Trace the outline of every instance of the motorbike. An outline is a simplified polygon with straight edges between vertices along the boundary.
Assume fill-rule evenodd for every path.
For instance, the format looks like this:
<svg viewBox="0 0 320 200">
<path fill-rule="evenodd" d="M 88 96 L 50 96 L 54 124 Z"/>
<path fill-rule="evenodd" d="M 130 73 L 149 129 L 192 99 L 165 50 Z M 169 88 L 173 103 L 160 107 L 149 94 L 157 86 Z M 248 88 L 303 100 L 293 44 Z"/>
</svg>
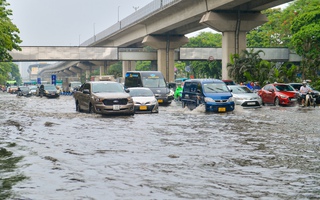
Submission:
<svg viewBox="0 0 320 200">
<path fill-rule="evenodd" d="M 305 105 L 306 107 L 310 107 L 311 106 L 316 107 L 316 94 L 313 92 L 309 92 L 306 94 L 305 101 Z M 298 101 L 300 105 L 303 97 L 301 95 Z"/>
</svg>

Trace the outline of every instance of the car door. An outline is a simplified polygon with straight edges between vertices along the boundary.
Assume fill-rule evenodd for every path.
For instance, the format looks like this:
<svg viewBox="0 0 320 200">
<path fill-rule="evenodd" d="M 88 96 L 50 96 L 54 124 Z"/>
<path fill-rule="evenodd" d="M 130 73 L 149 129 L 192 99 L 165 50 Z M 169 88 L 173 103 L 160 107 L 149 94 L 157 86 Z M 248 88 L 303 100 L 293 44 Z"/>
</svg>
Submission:
<svg viewBox="0 0 320 200">
<path fill-rule="evenodd" d="M 91 93 L 91 84 L 89 83 L 85 83 L 81 89 L 81 91 L 80 89 L 81 95 L 79 95 L 79 99 L 78 97 L 80 108 L 87 111 L 89 110 L 89 109 Z M 89 94 L 84 93 L 85 90 L 89 90 Z"/>
<path fill-rule="evenodd" d="M 270 85 L 268 85 L 264 87 L 263 102 L 265 103 L 269 103 L 267 104 L 272 103 L 273 103 L 272 96 L 272 86 Z"/>
</svg>

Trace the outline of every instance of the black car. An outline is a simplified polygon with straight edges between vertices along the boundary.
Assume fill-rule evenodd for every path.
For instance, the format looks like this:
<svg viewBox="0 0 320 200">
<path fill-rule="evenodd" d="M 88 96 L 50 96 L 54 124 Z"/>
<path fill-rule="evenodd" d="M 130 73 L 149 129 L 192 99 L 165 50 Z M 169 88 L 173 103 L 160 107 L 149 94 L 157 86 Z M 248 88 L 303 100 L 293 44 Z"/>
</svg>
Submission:
<svg viewBox="0 0 320 200">
<path fill-rule="evenodd" d="M 316 99 L 316 104 L 320 104 L 320 92 L 316 90 L 315 90 L 308 84 L 306 85 L 314 92 Z M 289 83 L 295 90 L 299 92 L 300 91 L 300 87 L 304 84 L 300 83 Z"/>
<path fill-rule="evenodd" d="M 49 84 L 43 84 L 44 89 L 43 96 L 45 96 L 49 98 L 57 98 L 61 95 L 60 94 L 55 85 Z M 40 88 L 41 86 L 38 89 L 37 87 L 36 96 L 41 96 Z"/>
<path fill-rule="evenodd" d="M 17 95 L 20 96 L 30 97 L 32 95 L 29 87 L 27 86 L 19 86 L 17 91 Z"/>
</svg>

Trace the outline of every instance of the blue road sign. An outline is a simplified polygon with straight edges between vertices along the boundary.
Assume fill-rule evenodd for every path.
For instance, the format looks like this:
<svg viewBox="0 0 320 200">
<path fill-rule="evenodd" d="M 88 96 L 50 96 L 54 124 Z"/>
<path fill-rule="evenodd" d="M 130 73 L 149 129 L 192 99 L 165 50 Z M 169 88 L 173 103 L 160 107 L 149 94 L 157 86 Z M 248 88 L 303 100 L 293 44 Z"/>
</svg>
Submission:
<svg viewBox="0 0 320 200">
<path fill-rule="evenodd" d="M 56 75 L 52 74 L 54 75 L 51 75 L 51 83 L 54 85 L 56 85 Z"/>
<path fill-rule="evenodd" d="M 37 84 L 41 84 L 41 78 L 37 78 Z"/>
</svg>

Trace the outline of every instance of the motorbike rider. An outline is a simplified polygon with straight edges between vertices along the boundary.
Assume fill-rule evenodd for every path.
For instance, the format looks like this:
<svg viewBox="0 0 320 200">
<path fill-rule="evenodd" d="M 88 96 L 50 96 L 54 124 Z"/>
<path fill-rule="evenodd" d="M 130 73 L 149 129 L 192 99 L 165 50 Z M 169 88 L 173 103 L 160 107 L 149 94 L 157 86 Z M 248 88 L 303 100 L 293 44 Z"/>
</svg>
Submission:
<svg viewBox="0 0 320 200">
<path fill-rule="evenodd" d="M 181 99 L 181 97 L 183 89 L 184 82 L 182 82 L 180 86 L 179 84 L 174 93 L 174 99 L 180 101 Z"/>
<path fill-rule="evenodd" d="M 39 96 L 41 96 L 42 97 L 44 93 L 44 85 L 40 85 L 39 90 Z"/>
<path fill-rule="evenodd" d="M 307 97 L 307 93 L 311 92 L 313 90 L 311 90 L 309 86 L 308 88 L 306 81 L 303 81 L 299 91 L 300 91 L 301 99 L 302 97 L 301 101 L 301 105 L 304 106 L 305 106 L 305 101 L 306 103 L 309 99 Z"/>
</svg>

